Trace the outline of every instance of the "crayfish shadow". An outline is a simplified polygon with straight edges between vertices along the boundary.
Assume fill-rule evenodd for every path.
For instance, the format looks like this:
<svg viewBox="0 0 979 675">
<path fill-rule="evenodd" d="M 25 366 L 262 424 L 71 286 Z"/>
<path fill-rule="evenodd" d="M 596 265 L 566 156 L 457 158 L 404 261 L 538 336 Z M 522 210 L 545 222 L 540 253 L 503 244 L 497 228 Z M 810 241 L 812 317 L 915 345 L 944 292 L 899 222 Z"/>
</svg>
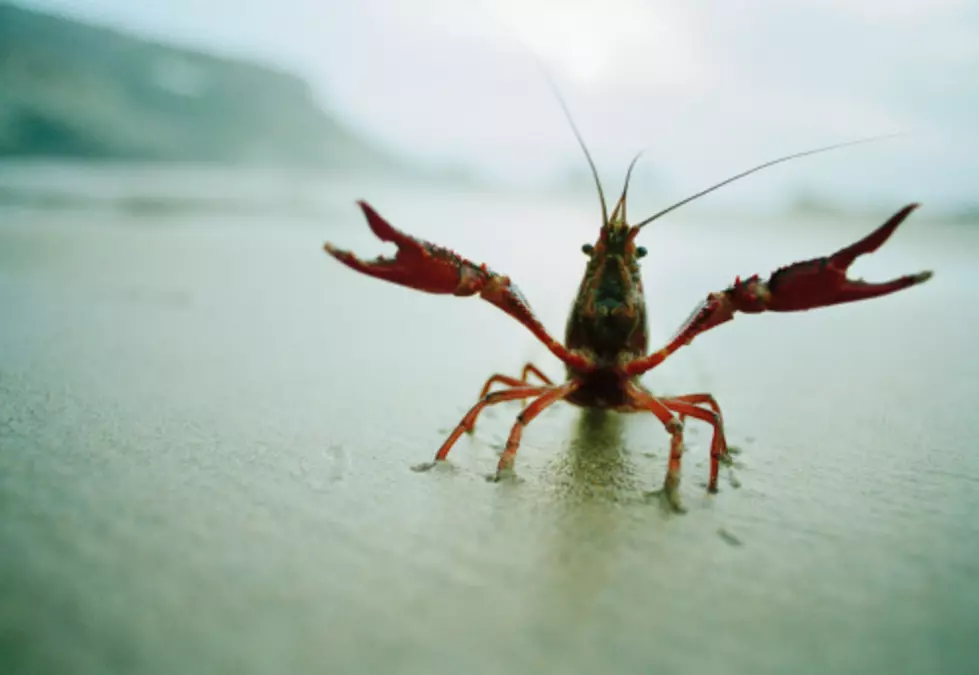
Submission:
<svg viewBox="0 0 979 675">
<path fill-rule="evenodd" d="M 551 483 L 569 499 L 584 501 L 638 502 L 642 500 L 643 483 L 640 470 L 630 459 L 625 443 L 625 416 L 617 413 L 594 409 L 585 409 L 580 411 L 577 421 L 571 433 L 567 449 L 547 467 L 546 474 Z"/>
</svg>

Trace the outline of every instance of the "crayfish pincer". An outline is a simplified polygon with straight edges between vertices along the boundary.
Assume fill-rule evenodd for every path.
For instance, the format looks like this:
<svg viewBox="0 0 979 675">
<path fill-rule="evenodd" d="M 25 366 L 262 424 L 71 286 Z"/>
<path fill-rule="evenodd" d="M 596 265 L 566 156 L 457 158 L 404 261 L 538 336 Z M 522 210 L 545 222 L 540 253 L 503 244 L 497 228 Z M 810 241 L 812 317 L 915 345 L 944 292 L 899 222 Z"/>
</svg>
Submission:
<svg viewBox="0 0 979 675">
<path fill-rule="evenodd" d="M 719 463 L 730 463 L 720 406 L 709 392 L 656 397 L 638 379 L 697 336 L 728 321 L 738 313 L 795 312 L 881 297 L 921 284 L 931 278 L 931 272 L 919 272 L 877 284 L 847 278 L 847 271 L 857 257 L 877 250 L 918 205 L 906 205 L 866 237 L 834 254 L 781 267 L 765 280 L 757 275 L 737 280 L 726 289 L 708 295 L 666 345 L 654 352 L 649 351 L 645 302 L 639 263 L 646 251 L 634 242 L 645 225 L 673 210 L 732 181 L 776 163 L 842 146 L 832 146 L 790 155 L 757 166 L 683 200 L 638 223 L 630 224 L 625 213 L 629 181 L 636 159 L 630 164 L 620 198 L 610 216 L 594 164 L 569 114 L 568 119 L 587 158 L 597 186 L 603 219 L 596 241 L 581 247 L 588 260 L 567 321 L 563 343 L 554 339 L 532 312 L 526 299 L 510 279 L 447 249 L 398 231 L 365 202 L 359 204 L 374 235 L 397 246 L 395 257 L 366 261 L 326 243 L 326 252 L 351 269 L 389 282 L 430 293 L 463 296 L 478 295 L 523 324 L 565 365 L 565 381 L 556 384 L 533 364 L 526 364 L 519 378 L 495 373 L 487 380 L 477 400 L 435 454 L 434 461 L 417 468 L 426 469 L 446 459 L 455 442 L 464 432 L 471 432 L 481 411 L 488 406 L 512 400 L 531 400 L 514 422 L 494 475 L 498 478 L 512 472 L 524 427 L 549 406 L 560 401 L 587 408 L 603 408 L 622 413 L 647 412 L 657 417 L 670 437 L 670 454 L 662 493 L 673 508 L 681 509 L 678 493 L 683 445 L 683 421 L 689 417 L 712 426 L 708 491 L 717 492 Z"/>
</svg>

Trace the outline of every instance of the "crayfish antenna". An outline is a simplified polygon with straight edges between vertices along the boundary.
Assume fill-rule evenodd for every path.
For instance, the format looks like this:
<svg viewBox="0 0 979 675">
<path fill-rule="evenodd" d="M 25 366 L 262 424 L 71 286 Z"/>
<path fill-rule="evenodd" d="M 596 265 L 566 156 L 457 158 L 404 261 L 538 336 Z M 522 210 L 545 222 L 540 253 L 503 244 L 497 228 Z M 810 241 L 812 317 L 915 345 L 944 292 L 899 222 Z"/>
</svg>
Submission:
<svg viewBox="0 0 979 675">
<path fill-rule="evenodd" d="M 590 168 L 599 195 L 602 212 L 602 221 L 603 227 L 607 227 L 609 222 L 607 206 L 599 175 L 595 164 L 583 138 L 575 123 L 569 108 L 555 82 L 543 65 L 538 62 L 555 96 L 558 101 L 573 132 L 579 145 L 584 153 Z"/>
<path fill-rule="evenodd" d="M 678 202 L 658 212 L 634 226 L 635 233 L 649 223 L 681 207 L 722 187 L 761 170 L 783 162 L 846 147 L 900 136 L 905 134 L 898 133 L 865 138 L 831 145 L 787 155 L 761 164 L 720 182 Z"/>
<path fill-rule="evenodd" d="M 637 162 L 643 153 L 643 151 L 639 151 L 631 161 L 628 168 L 625 179 L 622 193 L 615 207 L 611 216 L 611 221 L 621 220 L 624 224 L 627 218 L 626 213 L 626 209 L 627 195 L 630 181 L 633 170 Z"/>
</svg>

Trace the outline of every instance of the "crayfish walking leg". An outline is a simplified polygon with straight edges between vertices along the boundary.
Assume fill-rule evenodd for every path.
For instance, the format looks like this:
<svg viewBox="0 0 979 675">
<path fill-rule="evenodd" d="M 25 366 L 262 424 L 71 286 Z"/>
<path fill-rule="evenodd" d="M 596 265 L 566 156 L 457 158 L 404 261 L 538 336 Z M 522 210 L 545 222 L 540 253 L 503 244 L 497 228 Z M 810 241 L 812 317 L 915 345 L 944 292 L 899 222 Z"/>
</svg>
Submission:
<svg viewBox="0 0 979 675">
<path fill-rule="evenodd" d="M 713 395 L 706 393 L 696 393 L 692 394 L 687 394 L 668 397 L 670 401 L 677 401 L 695 404 L 704 404 L 711 408 L 717 415 L 719 419 L 723 419 L 720 407 Z M 681 422 L 686 415 L 681 414 Z"/>
<path fill-rule="evenodd" d="M 680 512 L 684 510 L 680 501 L 678 489 L 680 484 L 681 458 L 684 450 L 683 435 L 683 424 L 671 411 L 666 404 L 647 392 L 631 384 L 627 390 L 633 405 L 639 410 L 645 410 L 650 412 L 658 418 L 671 436 L 670 456 L 661 494 L 674 511 Z M 690 410 L 684 413 L 692 416 Z"/>
<path fill-rule="evenodd" d="M 540 386 L 536 387 L 524 386 L 493 392 L 483 396 L 466 414 L 444 442 L 437 452 L 433 461 L 417 465 L 413 469 L 417 471 L 425 471 L 435 466 L 437 462 L 445 460 L 449 452 L 460 436 L 473 425 L 477 416 L 486 406 L 512 400 L 523 399 L 544 394 L 554 388 L 550 386 Z"/>
<path fill-rule="evenodd" d="M 501 374 L 494 374 L 489 377 L 483 387 L 478 398 L 484 397 L 489 391 L 493 383 L 498 382 L 512 386 L 521 386 L 529 384 L 528 375 L 532 373 L 538 377 L 544 384 L 553 385 L 552 381 L 532 363 L 527 363 L 523 368 L 520 381 L 512 377 Z"/>
<path fill-rule="evenodd" d="M 706 410 L 684 400 L 689 399 L 701 400 L 701 397 L 710 395 L 689 395 L 662 399 L 662 403 L 670 410 L 679 414 L 681 421 L 687 416 L 699 419 L 712 425 L 713 429 L 710 457 L 710 472 L 708 486 L 708 491 L 716 494 L 719 466 L 719 461 L 728 461 L 728 450 L 721 416 L 719 410 Z"/>
<path fill-rule="evenodd" d="M 563 385 L 551 388 L 534 401 L 518 415 L 498 464 L 496 475 L 490 476 L 491 480 L 498 480 L 513 469 L 523 429 L 527 425 L 546 408 L 561 400 L 579 388 L 582 384 L 576 380 L 572 380 Z"/>
<path fill-rule="evenodd" d="M 494 383 L 500 383 L 511 387 L 528 386 L 528 375 L 532 373 L 535 375 L 547 385 L 553 385 L 553 382 L 547 376 L 531 363 L 527 363 L 524 367 L 520 379 L 497 373 L 490 376 L 484 385 L 479 395 L 480 401 L 489 393 L 490 389 Z M 465 430 L 466 433 L 473 433 L 477 414 L 470 419 L 470 424 Z"/>
</svg>

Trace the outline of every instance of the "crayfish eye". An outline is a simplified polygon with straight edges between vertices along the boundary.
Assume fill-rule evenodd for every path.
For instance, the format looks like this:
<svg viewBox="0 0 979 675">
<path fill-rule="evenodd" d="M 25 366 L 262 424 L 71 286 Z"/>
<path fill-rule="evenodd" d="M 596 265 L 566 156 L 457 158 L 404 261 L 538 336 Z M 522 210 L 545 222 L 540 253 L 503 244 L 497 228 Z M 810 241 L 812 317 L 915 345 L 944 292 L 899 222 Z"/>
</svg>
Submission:
<svg viewBox="0 0 979 675">
<path fill-rule="evenodd" d="M 636 252 L 636 256 L 637 258 L 641 258 L 647 255 L 648 251 L 645 247 L 639 246 L 641 247 L 637 247 Z"/>
<path fill-rule="evenodd" d="M 587 243 L 583 245 L 581 249 L 584 254 L 591 256 L 593 253 L 594 249 L 593 245 Z"/>
</svg>

